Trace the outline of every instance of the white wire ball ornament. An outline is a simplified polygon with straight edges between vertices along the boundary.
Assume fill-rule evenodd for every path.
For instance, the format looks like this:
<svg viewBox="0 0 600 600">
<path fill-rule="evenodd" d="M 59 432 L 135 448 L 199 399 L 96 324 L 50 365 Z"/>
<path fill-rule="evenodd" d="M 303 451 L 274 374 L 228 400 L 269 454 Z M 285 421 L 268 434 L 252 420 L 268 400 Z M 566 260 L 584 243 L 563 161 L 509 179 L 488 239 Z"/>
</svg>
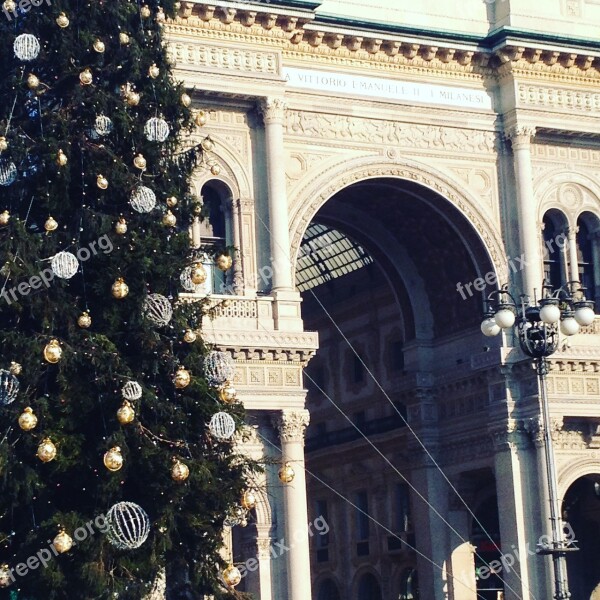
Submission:
<svg viewBox="0 0 600 600">
<path fill-rule="evenodd" d="M 157 117 L 152 117 L 146 122 L 144 130 L 147 139 L 152 142 L 165 142 L 171 132 L 168 124 L 164 119 Z"/>
<path fill-rule="evenodd" d="M 220 440 L 227 440 L 231 439 L 235 432 L 236 424 L 235 426 L 235 421 L 229 413 L 223 412 L 217 412 L 212 417 L 209 423 L 209 430 L 212 436 Z"/>
<path fill-rule="evenodd" d="M 156 196 L 153 190 L 145 186 L 138 186 L 133 192 L 130 200 L 130 204 L 134 210 L 140 213 L 149 213 L 156 207 Z"/>
<path fill-rule="evenodd" d="M 0 372 L 0 406 L 6 406 L 14 402 L 17 396 L 19 388 L 19 381 L 15 375 L 6 370 L 2 369 Z"/>
<path fill-rule="evenodd" d="M 0 186 L 10 186 L 16 180 L 17 176 L 17 170 L 16 165 L 12 162 L 5 160 L 0 160 Z"/>
<path fill-rule="evenodd" d="M 51 261 L 51 267 L 56 276 L 63 279 L 70 279 L 77 273 L 79 266 L 79 262 L 74 254 L 67 252 L 60 252 L 54 256 Z"/>
<path fill-rule="evenodd" d="M 130 550 L 138 548 L 145 542 L 148 537 L 150 529 L 150 523 L 149 518 L 145 511 L 137 504 L 130 502 L 119 502 L 110 508 L 107 514 L 108 529 L 107 536 L 110 543 L 119 549 L 124 550 Z"/>
<path fill-rule="evenodd" d="M 144 317 L 153 323 L 154 325 L 162 327 L 167 325 L 171 320 L 173 316 L 173 308 L 170 301 L 164 295 L 153 293 L 155 294 L 149 294 L 143 303 L 142 310 Z"/>
<path fill-rule="evenodd" d="M 137 382 L 132 380 L 125 383 L 123 386 L 121 391 L 123 398 L 129 401 L 132 401 L 140 399 L 142 395 L 142 389 L 141 385 Z"/>
<path fill-rule="evenodd" d="M 26 61 L 34 60 L 39 54 L 41 48 L 38 40 L 33 34 L 21 34 L 15 39 L 13 47 L 15 55 L 19 60 Z"/>
<path fill-rule="evenodd" d="M 233 380 L 235 369 L 229 354 L 226 352 L 210 351 L 204 359 L 204 374 L 209 385 L 213 387 L 221 387 L 225 382 Z"/>
<path fill-rule="evenodd" d="M 104 115 L 98 115 L 95 120 L 94 125 L 94 132 L 99 136 L 105 136 L 111 133 L 113 128 L 113 124 L 110 118 Z"/>
</svg>

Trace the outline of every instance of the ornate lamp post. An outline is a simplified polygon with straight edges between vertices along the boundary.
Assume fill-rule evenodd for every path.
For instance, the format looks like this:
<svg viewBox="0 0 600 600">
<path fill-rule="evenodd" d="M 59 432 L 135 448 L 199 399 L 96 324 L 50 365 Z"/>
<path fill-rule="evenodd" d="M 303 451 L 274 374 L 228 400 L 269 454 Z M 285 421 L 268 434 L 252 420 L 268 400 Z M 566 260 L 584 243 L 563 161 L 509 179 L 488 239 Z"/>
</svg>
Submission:
<svg viewBox="0 0 600 600">
<path fill-rule="evenodd" d="M 487 309 L 481 328 L 484 335 L 491 337 L 499 334 L 502 329 L 509 330 L 515 328 L 521 349 L 534 360 L 539 384 L 544 442 L 552 528 L 552 542 L 548 545 L 538 545 L 537 554 L 553 556 L 555 600 L 568 600 L 571 596 L 568 587 L 566 553 L 577 549 L 565 541 L 561 513 L 558 496 L 557 473 L 550 429 L 550 414 L 547 396 L 546 377 L 548 370 L 548 358 L 557 350 L 559 342 L 559 332 L 566 336 L 577 334 L 581 326 L 590 325 L 594 320 L 593 302 L 586 300 L 583 289 L 578 282 L 571 282 L 565 287 L 554 291 L 551 286 L 544 285 L 541 301 L 532 300 L 523 294 L 517 302 L 506 286 L 490 294 L 487 299 Z"/>
</svg>

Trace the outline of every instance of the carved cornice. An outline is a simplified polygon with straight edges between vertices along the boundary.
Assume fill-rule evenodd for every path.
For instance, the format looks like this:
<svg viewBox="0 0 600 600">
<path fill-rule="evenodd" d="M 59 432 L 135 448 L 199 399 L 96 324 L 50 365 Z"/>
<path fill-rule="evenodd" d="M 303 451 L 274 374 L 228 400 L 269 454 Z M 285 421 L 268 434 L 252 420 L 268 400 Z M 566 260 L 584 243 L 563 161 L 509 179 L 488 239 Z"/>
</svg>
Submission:
<svg viewBox="0 0 600 600">
<path fill-rule="evenodd" d="M 293 411 L 285 410 L 281 412 L 281 414 L 273 417 L 273 424 L 278 429 L 280 438 L 282 442 L 303 442 L 305 430 L 310 421 L 310 415 L 308 410 L 297 410 Z"/>
</svg>

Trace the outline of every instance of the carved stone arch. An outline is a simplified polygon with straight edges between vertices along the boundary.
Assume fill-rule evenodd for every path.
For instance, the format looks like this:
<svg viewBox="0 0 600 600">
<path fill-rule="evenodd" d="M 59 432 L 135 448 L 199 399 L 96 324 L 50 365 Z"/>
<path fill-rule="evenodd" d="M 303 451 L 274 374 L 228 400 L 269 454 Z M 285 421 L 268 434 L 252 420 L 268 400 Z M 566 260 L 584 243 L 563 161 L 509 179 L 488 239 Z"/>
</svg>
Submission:
<svg viewBox="0 0 600 600">
<path fill-rule="evenodd" d="M 325 581 L 329 580 L 333 582 L 338 591 L 340 597 L 344 597 L 342 593 L 343 588 L 339 579 L 334 573 L 325 573 L 319 575 L 316 579 L 314 583 L 313 592 L 313 596 L 316 600 L 318 598 L 319 590 L 321 586 Z"/>
<path fill-rule="evenodd" d="M 490 217 L 482 212 L 477 205 L 477 200 L 473 197 L 456 182 L 449 180 L 447 176 L 426 164 L 404 158 L 390 162 L 379 156 L 366 156 L 349 161 L 342 161 L 330 166 L 320 173 L 311 173 L 311 181 L 300 190 L 290 203 L 291 254 L 294 264 L 305 231 L 311 221 L 322 206 L 338 192 L 355 183 L 371 179 L 390 178 L 415 182 L 437 193 L 448 201 L 470 222 L 481 241 L 496 272 L 501 273 L 505 260 L 505 252 L 500 231 L 490 221 Z"/>
<path fill-rule="evenodd" d="M 559 497 L 562 499 L 573 484 L 580 478 L 590 475 L 600 475 L 600 458 L 583 458 L 570 461 L 561 466 L 558 475 Z"/>
<path fill-rule="evenodd" d="M 356 599 L 358 592 L 359 584 L 363 576 L 367 575 L 372 575 L 377 582 L 383 595 L 383 583 L 382 578 L 380 574 L 376 569 L 369 565 L 364 565 L 357 570 L 352 580 L 351 589 L 352 590 L 351 597 Z"/>
<path fill-rule="evenodd" d="M 267 495 L 263 489 L 255 489 L 256 501 L 255 511 L 256 521 L 256 525 L 259 527 L 273 527 L 273 518 L 272 509 Z"/>
</svg>

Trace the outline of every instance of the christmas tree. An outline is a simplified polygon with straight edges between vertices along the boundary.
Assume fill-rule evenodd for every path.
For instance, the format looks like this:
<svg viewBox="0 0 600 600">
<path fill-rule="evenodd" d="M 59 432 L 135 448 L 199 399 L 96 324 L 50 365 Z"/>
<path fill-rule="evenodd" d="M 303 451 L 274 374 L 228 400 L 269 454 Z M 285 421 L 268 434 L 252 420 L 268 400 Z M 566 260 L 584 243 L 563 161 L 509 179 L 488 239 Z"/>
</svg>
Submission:
<svg viewBox="0 0 600 600">
<path fill-rule="evenodd" d="M 0 596 L 26 600 L 144 598 L 166 571 L 167 598 L 231 597 L 234 589 L 223 584 L 221 555 L 224 519 L 241 501 L 255 466 L 236 453 L 231 438 L 243 421 L 243 411 L 226 379 L 232 375 L 225 357 L 206 348 L 201 339 L 202 304 L 181 295 L 206 278 L 197 250 L 190 247 L 189 226 L 202 210 L 198 200 L 188 193 L 191 170 L 207 166 L 212 140 L 201 136 L 199 145 L 189 141 L 204 116 L 194 118 L 185 89 L 174 81 L 161 32 L 162 23 L 175 9 L 173 0 L 141 5 L 129 0 L 86 1 L 62 0 L 21 2 L 5 1 L 0 21 L 0 387 Z M 219 258 L 224 269 L 231 265 L 228 255 Z M 226 580 L 235 584 L 236 572 L 227 572 Z"/>
</svg>

